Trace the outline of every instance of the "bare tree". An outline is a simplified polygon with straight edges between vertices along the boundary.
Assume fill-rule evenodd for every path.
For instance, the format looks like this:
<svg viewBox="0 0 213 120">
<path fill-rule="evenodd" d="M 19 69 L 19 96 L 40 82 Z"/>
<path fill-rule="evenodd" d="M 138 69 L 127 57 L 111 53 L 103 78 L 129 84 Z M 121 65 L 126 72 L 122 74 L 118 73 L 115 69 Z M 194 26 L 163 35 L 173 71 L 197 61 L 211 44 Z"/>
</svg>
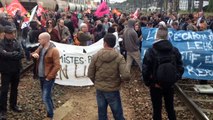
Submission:
<svg viewBox="0 0 213 120">
<path fill-rule="evenodd" d="M 203 0 L 199 0 L 199 11 L 202 11 L 203 7 Z"/>
<path fill-rule="evenodd" d="M 166 4 L 167 2 L 167 13 L 170 14 L 172 13 L 173 9 L 173 0 L 167 0 Z"/>
<path fill-rule="evenodd" d="M 213 12 L 213 1 L 211 0 L 209 0 L 208 10 L 209 12 Z"/>
<path fill-rule="evenodd" d="M 188 0 L 188 11 L 192 12 L 192 0 Z"/>
<path fill-rule="evenodd" d="M 173 7 L 174 10 L 177 14 L 179 9 L 179 4 L 180 0 L 174 0 Z"/>
<path fill-rule="evenodd" d="M 164 11 L 163 10 L 164 4 L 164 0 L 159 0 L 158 4 L 160 8 L 160 12 Z"/>
</svg>

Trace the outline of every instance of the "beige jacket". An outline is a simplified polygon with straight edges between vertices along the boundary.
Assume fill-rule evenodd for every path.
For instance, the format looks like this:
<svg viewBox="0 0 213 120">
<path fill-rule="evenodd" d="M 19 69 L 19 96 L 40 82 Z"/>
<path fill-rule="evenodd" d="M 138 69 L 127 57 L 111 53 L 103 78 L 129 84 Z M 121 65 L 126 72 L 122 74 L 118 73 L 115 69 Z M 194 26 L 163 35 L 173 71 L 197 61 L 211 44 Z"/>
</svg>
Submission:
<svg viewBox="0 0 213 120">
<path fill-rule="evenodd" d="M 94 83 L 96 89 L 104 91 L 116 91 L 120 89 L 120 87 L 122 80 L 129 80 L 130 76 L 130 73 L 127 72 L 126 67 L 126 63 L 124 58 L 121 54 L 117 52 L 113 49 L 101 49 L 99 52 L 94 55 L 91 62 L 89 66 L 88 72 L 88 76 Z"/>
</svg>

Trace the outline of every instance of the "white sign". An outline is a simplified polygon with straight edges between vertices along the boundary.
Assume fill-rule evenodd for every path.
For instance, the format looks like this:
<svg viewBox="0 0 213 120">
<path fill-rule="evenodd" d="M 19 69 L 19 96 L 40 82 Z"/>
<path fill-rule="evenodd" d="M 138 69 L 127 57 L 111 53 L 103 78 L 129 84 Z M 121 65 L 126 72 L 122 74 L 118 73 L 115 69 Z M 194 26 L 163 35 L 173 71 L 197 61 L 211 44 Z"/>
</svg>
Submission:
<svg viewBox="0 0 213 120">
<path fill-rule="evenodd" d="M 93 85 L 92 81 L 87 77 L 87 73 L 89 65 L 91 61 L 93 55 L 98 51 L 103 48 L 103 37 L 102 39 L 95 43 L 89 46 L 79 46 L 64 44 L 54 42 L 60 53 L 60 58 L 61 66 L 62 66 L 57 75 L 55 83 L 62 85 L 79 86 L 84 86 Z M 117 38 L 116 47 L 118 46 L 118 40 Z M 118 39 L 118 34 L 116 33 L 114 33 L 116 36 Z"/>
</svg>

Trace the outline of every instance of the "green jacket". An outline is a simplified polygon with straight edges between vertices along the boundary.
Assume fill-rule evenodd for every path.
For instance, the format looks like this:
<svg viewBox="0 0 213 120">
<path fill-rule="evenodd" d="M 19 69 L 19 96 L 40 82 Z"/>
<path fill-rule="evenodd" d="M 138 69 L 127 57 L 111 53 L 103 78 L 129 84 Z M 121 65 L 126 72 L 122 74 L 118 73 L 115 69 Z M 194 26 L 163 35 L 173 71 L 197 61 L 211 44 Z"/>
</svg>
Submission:
<svg viewBox="0 0 213 120">
<path fill-rule="evenodd" d="M 116 91 L 120 89 L 120 87 L 122 80 L 129 80 L 130 76 L 130 74 L 126 69 L 126 63 L 124 58 L 121 54 L 117 52 L 113 49 L 104 49 L 106 48 L 102 49 L 95 54 L 92 59 L 88 70 L 88 77 L 92 80 L 94 84 L 96 89 L 104 91 Z"/>
<path fill-rule="evenodd" d="M 92 41 L 92 37 L 89 33 L 85 33 L 81 31 L 79 31 L 77 35 L 77 37 L 80 43 L 80 46 L 87 46 L 88 44 L 87 43 L 88 41 Z"/>
</svg>

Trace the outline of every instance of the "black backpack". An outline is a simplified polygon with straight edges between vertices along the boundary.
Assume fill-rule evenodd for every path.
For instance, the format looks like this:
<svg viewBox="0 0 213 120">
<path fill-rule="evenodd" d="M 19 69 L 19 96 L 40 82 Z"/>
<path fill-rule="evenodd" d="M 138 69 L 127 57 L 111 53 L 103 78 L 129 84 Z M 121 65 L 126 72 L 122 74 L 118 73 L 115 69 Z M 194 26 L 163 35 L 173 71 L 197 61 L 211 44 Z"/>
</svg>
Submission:
<svg viewBox="0 0 213 120">
<path fill-rule="evenodd" d="M 170 87 L 174 85 L 178 80 L 177 66 L 175 53 L 174 52 L 174 47 L 171 51 L 165 52 L 159 52 L 155 49 L 153 47 L 154 57 L 154 61 L 153 76 L 157 83 L 159 83 L 160 86 L 164 88 L 166 87 Z"/>
</svg>

